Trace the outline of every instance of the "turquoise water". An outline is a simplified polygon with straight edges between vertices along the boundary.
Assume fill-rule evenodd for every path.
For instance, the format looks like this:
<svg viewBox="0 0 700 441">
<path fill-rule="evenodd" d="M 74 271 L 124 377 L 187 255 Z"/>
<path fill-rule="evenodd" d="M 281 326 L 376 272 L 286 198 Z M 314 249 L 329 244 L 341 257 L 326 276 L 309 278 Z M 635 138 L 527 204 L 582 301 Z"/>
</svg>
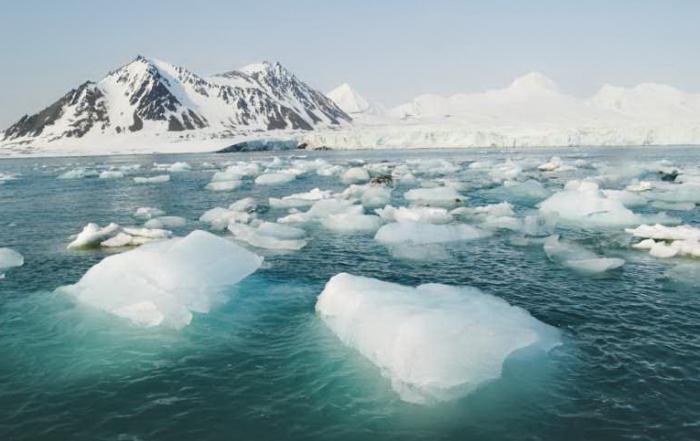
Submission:
<svg viewBox="0 0 700 441">
<path fill-rule="evenodd" d="M 604 232 L 579 229 L 559 230 L 610 256 L 623 257 L 627 262 L 623 269 L 598 278 L 584 277 L 547 260 L 541 245 L 516 245 L 513 233 L 500 232 L 489 239 L 449 244 L 447 258 L 436 262 L 398 260 L 368 235 L 342 235 L 309 226 L 310 245 L 296 253 L 266 253 L 266 266 L 229 291 L 230 302 L 210 313 L 196 315 L 191 325 L 179 331 L 139 328 L 110 315 L 79 305 L 53 289 L 77 281 L 85 271 L 110 253 L 106 251 L 69 251 L 65 245 L 87 222 L 133 224 L 136 207 L 153 206 L 188 219 L 187 226 L 174 230 L 178 234 L 206 226 L 196 221 L 205 210 L 230 203 L 244 196 L 277 197 L 318 187 L 338 191 L 346 187 L 336 178 L 308 174 L 286 185 L 259 188 L 248 183 L 234 193 L 204 191 L 215 166 L 238 159 L 270 159 L 272 154 L 170 155 L 0 160 L 0 172 L 20 174 L 0 187 L 0 244 L 23 253 L 26 265 L 8 272 L 0 287 L 0 440 L 149 440 L 422 439 L 541 440 L 679 440 L 700 438 L 700 298 L 697 286 L 674 282 L 663 274 L 675 264 L 630 249 L 621 230 Z M 314 313 L 315 300 L 329 278 L 342 271 L 412 285 L 429 282 L 474 286 L 522 307 L 538 319 L 562 330 L 564 343 L 543 360 L 507 360 L 502 378 L 457 401 L 425 406 L 402 402 L 373 365 L 339 342 Z M 606 149 L 506 151 L 312 152 L 304 154 L 340 163 L 359 157 L 370 162 L 443 157 L 463 165 L 473 160 L 519 158 L 545 161 L 553 155 L 609 164 L 665 159 L 683 166 L 700 165 L 694 149 Z M 194 166 L 192 172 L 174 173 L 167 184 L 137 185 L 130 178 L 59 180 L 55 177 L 67 169 L 140 163 L 139 176 L 160 173 L 147 171 L 154 162 L 184 161 Z M 494 192 L 472 181 L 469 205 L 501 202 Z M 697 209 L 672 214 L 690 225 L 700 222 Z M 513 200 L 519 215 L 533 210 L 532 202 Z M 394 192 L 394 205 L 406 205 L 401 184 Z M 557 190 L 568 178 L 547 179 L 546 185 Z M 285 212 L 272 209 L 261 217 L 274 220 Z M 592 174 L 590 168 L 573 173 Z"/>
</svg>

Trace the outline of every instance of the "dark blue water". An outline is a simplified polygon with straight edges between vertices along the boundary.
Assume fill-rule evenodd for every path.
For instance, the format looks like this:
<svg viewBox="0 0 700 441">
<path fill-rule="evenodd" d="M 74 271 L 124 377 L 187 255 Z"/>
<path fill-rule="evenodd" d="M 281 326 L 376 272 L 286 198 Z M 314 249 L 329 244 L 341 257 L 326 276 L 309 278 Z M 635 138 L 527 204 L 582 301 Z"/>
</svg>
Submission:
<svg viewBox="0 0 700 441">
<path fill-rule="evenodd" d="M 0 172 L 20 174 L 18 179 L 0 185 L 0 243 L 24 254 L 26 265 L 10 271 L 0 285 L 0 440 L 321 440 L 405 439 L 428 440 L 691 440 L 700 438 L 700 295 L 694 287 L 670 281 L 663 273 L 674 264 L 630 250 L 623 231 L 559 230 L 599 251 L 628 260 L 623 269 L 599 278 L 584 277 L 547 260 L 540 245 L 513 245 L 513 233 L 499 233 L 485 240 L 449 244 L 449 258 L 435 262 L 396 260 L 369 235 L 339 235 L 311 226 L 309 246 L 296 253 L 266 253 L 266 266 L 231 290 L 228 304 L 208 314 L 196 315 L 191 325 L 180 331 L 139 328 L 105 313 L 82 306 L 52 290 L 77 281 L 85 271 L 110 253 L 103 251 L 68 251 L 66 245 L 86 222 L 133 224 L 136 207 L 153 206 L 190 220 L 177 234 L 206 227 L 195 220 L 206 210 L 246 196 L 277 197 L 314 188 L 343 190 L 338 178 L 306 175 L 289 184 L 260 189 L 249 183 L 234 193 L 204 191 L 213 171 L 227 160 L 268 159 L 269 155 L 177 155 L 0 160 Z M 401 401 L 375 367 L 351 349 L 343 346 L 314 313 L 314 304 L 327 279 L 342 271 L 413 285 L 428 282 L 474 286 L 524 308 L 541 321 L 562 329 L 565 343 L 538 363 L 507 361 L 502 378 L 457 401 L 422 407 Z M 665 159 L 682 166 L 700 165 L 695 150 L 679 149 L 605 149 L 509 151 L 329 152 L 307 154 L 343 164 L 354 157 L 372 161 L 443 157 L 463 165 L 472 160 L 518 158 L 543 162 L 556 152 L 568 160 L 577 158 L 614 165 Z M 55 178 L 66 169 L 140 163 L 143 168 L 136 175 L 148 175 L 153 162 L 185 161 L 194 166 L 191 172 L 173 173 L 171 183 L 137 186 L 130 178 L 61 180 Z M 469 204 L 501 202 L 473 181 Z M 699 222 L 698 210 L 673 214 L 692 225 Z M 532 203 L 515 201 L 516 211 L 523 214 L 533 210 Z M 401 196 L 408 187 L 394 190 L 394 205 L 406 205 Z M 558 189 L 567 179 L 553 177 L 545 185 Z M 274 219 L 285 213 L 272 210 L 261 216 Z M 586 175 L 595 171 L 583 168 L 575 173 Z"/>
</svg>

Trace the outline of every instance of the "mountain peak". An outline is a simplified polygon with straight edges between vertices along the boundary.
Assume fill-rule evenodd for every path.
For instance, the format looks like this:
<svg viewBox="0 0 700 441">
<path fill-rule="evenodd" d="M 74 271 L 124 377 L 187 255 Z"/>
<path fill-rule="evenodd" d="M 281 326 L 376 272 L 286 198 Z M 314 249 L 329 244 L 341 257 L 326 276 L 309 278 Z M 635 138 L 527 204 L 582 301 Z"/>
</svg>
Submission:
<svg viewBox="0 0 700 441">
<path fill-rule="evenodd" d="M 349 114 L 353 114 L 362 113 L 368 111 L 371 107 L 368 101 L 354 90 L 348 83 L 344 83 L 327 93 L 326 96 L 336 103 L 343 111 Z"/>
<path fill-rule="evenodd" d="M 531 72 L 527 74 L 517 78 L 512 82 L 508 89 L 525 93 L 535 93 L 544 91 L 553 92 L 559 91 L 556 83 L 548 77 L 539 72 Z"/>
</svg>

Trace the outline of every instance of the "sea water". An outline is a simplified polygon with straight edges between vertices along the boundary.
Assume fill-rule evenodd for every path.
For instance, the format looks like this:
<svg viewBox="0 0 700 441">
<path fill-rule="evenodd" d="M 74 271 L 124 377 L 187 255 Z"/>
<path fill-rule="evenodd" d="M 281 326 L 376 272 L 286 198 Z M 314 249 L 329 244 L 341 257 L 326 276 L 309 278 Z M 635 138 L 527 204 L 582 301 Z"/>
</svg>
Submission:
<svg viewBox="0 0 700 441">
<path fill-rule="evenodd" d="M 136 208 L 149 206 L 186 219 L 186 225 L 172 229 L 176 236 L 209 226 L 198 221 L 204 211 L 251 195 L 261 201 L 314 189 L 341 191 L 347 187 L 340 177 L 309 173 L 279 185 L 255 185 L 250 179 L 232 191 L 208 191 L 205 187 L 227 161 L 266 161 L 300 154 L 349 167 L 356 164 L 444 158 L 463 170 L 475 161 L 487 162 L 490 171 L 512 160 L 546 163 L 553 154 L 579 166 L 569 175 L 542 176 L 528 171 L 551 192 L 559 191 L 568 180 L 626 168 L 632 162 L 672 164 L 687 168 L 700 167 L 699 155 L 692 148 L 578 149 L 300 152 L 211 155 L 162 155 L 0 160 L 0 172 L 17 176 L 0 185 L 0 246 L 15 249 L 24 256 L 24 266 L 8 270 L 0 285 L 0 439 L 143 440 L 475 439 L 492 440 L 698 439 L 700 432 L 700 299 L 693 259 L 658 259 L 631 248 L 624 230 L 558 225 L 555 231 L 604 256 L 625 259 L 625 266 L 593 278 L 548 258 L 540 241 L 521 238 L 521 234 L 503 229 L 479 240 L 450 242 L 418 259 L 401 257 L 368 234 L 344 234 L 316 224 L 306 226 L 308 245 L 296 252 L 255 251 L 266 257 L 262 268 L 226 292 L 229 302 L 207 314 L 195 314 L 191 324 L 179 330 L 160 327 L 145 328 L 79 303 L 55 289 L 76 282 L 91 267 L 117 250 L 70 250 L 65 247 L 86 223 L 137 225 Z M 501 377 L 456 400 L 422 405 L 404 401 L 392 390 L 390 380 L 357 351 L 342 344 L 313 310 L 327 280 L 342 271 L 411 286 L 432 282 L 472 286 L 528 311 L 533 317 L 561 330 L 563 343 L 543 358 L 512 357 L 505 362 Z M 472 182 L 462 190 L 465 207 L 503 202 L 502 187 L 496 183 Z M 80 168 L 101 170 L 139 164 L 141 168 L 116 179 L 56 179 L 60 174 Z M 191 170 L 170 173 L 169 182 L 138 184 L 132 177 L 164 175 L 153 163 L 190 163 Z M 535 200 L 509 197 L 519 217 L 537 210 Z M 684 224 L 697 225 L 700 219 L 697 208 L 668 213 Z M 394 206 L 409 205 L 402 195 L 417 184 L 396 183 L 391 202 Z M 273 221 L 287 211 L 271 209 L 258 216 Z M 687 265 L 682 277 L 670 277 L 679 265 Z M 636 212 L 657 215 L 659 210 L 641 206 Z"/>
</svg>

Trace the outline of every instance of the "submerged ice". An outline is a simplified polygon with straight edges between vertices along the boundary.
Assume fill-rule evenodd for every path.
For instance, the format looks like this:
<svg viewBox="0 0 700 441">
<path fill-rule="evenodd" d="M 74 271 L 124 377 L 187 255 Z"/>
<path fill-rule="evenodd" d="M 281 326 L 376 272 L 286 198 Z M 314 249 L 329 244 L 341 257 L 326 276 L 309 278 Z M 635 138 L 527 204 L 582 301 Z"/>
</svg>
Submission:
<svg viewBox="0 0 700 441">
<path fill-rule="evenodd" d="M 559 332 L 554 328 L 533 318 L 526 310 L 509 304 L 500 298 L 484 293 L 474 287 L 428 284 L 412 287 L 341 273 L 331 278 L 317 300 L 316 310 L 321 318 L 343 343 L 355 349 L 379 368 L 382 374 L 390 380 L 392 388 L 403 400 L 416 403 L 428 403 L 459 398 L 481 386 L 500 377 L 504 361 L 518 350 L 529 348 L 547 351 L 560 343 Z"/>
</svg>

